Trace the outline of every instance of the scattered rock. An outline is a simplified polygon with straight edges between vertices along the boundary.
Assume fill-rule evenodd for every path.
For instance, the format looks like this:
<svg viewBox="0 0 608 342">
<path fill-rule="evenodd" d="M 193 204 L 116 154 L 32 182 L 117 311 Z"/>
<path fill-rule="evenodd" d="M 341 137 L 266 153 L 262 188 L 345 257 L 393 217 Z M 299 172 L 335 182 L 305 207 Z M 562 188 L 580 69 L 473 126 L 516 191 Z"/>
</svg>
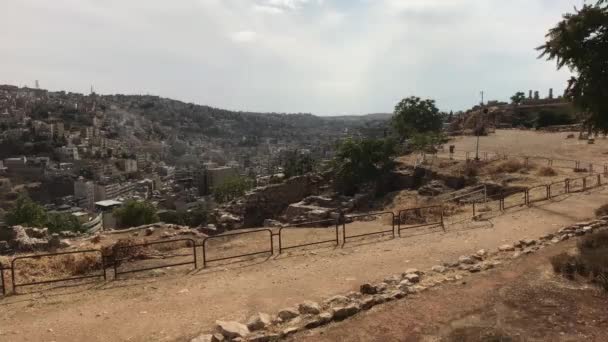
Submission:
<svg viewBox="0 0 608 342">
<path fill-rule="evenodd" d="M 503 252 L 510 251 L 514 251 L 515 249 L 516 248 L 512 245 L 506 244 L 505 245 L 501 245 L 499 248 L 499 251 Z"/>
<path fill-rule="evenodd" d="M 300 314 L 309 314 L 316 315 L 320 313 L 321 312 L 321 308 L 319 304 L 315 302 L 310 301 L 306 301 L 302 303 L 301 303 L 298 308 Z"/>
<path fill-rule="evenodd" d="M 388 287 L 386 283 L 380 283 L 375 285 L 376 291 L 378 293 L 382 293 L 386 291 Z"/>
<path fill-rule="evenodd" d="M 154 233 L 155 229 L 156 228 L 150 227 L 145 230 L 145 235 L 148 236 L 152 235 Z"/>
<path fill-rule="evenodd" d="M 404 279 L 412 283 L 417 283 L 420 281 L 420 277 L 418 274 L 414 273 L 409 273 L 405 275 Z"/>
<path fill-rule="evenodd" d="M 299 330 L 299 328 L 297 327 L 288 327 L 284 329 L 283 329 L 281 333 L 281 336 L 284 337 L 297 333 Z"/>
<path fill-rule="evenodd" d="M 287 308 L 280 311 L 279 310 L 278 317 L 280 318 L 284 321 L 288 321 L 294 318 L 299 316 L 299 311 L 293 308 Z"/>
<path fill-rule="evenodd" d="M 410 268 L 405 271 L 405 274 L 413 274 L 422 275 L 422 271 L 421 273 L 418 269 L 414 268 Z"/>
<path fill-rule="evenodd" d="M 361 309 L 366 310 L 368 310 L 373 307 L 376 303 L 374 297 L 367 297 L 360 301 Z"/>
<path fill-rule="evenodd" d="M 350 303 L 351 301 L 348 297 L 339 295 L 338 295 L 330 298 L 324 302 L 326 305 L 333 306 L 338 305 L 340 306 L 344 306 Z"/>
<path fill-rule="evenodd" d="M 469 272 L 474 273 L 480 272 L 482 269 L 482 265 L 480 264 L 476 264 L 471 266 L 470 266 L 468 270 Z"/>
<path fill-rule="evenodd" d="M 446 272 L 447 270 L 447 268 L 446 267 L 439 265 L 437 265 L 432 267 L 432 271 L 438 273 L 442 274 Z"/>
<path fill-rule="evenodd" d="M 216 321 L 216 327 L 218 331 L 225 337 L 229 339 L 242 338 L 246 337 L 249 333 L 249 330 L 246 325 L 235 321 Z"/>
<path fill-rule="evenodd" d="M 276 341 L 279 339 L 280 335 L 276 333 L 264 332 L 257 332 L 247 337 L 247 341 L 252 342 L 265 342 Z"/>
<path fill-rule="evenodd" d="M 350 305 L 343 307 L 338 307 L 334 308 L 334 319 L 337 321 L 343 320 L 359 312 L 359 307 L 355 304 L 350 304 Z"/>
<path fill-rule="evenodd" d="M 263 313 L 258 313 L 248 319 L 247 326 L 250 331 L 254 331 L 263 329 L 267 327 L 267 326 L 271 324 L 271 319 L 270 315 Z"/>
<path fill-rule="evenodd" d="M 459 262 L 462 266 L 462 264 L 466 264 L 470 265 L 475 263 L 475 260 L 472 260 L 474 259 L 468 256 L 463 256 L 459 257 Z"/>
<path fill-rule="evenodd" d="M 368 283 L 367 283 L 360 285 L 360 292 L 363 294 L 368 294 L 372 295 L 377 293 L 378 292 L 376 286 L 373 285 Z"/>
<path fill-rule="evenodd" d="M 488 253 L 487 250 L 483 249 L 480 250 L 475 253 L 475 254 L 477 257 L 484 258 L 486 257 Z"/>
<path fill-rule="evenodd" d="M 413 284 L 413 283 L 406 279 L 399 283 L 398 288 L 403 291 L 408 291 L 409 287 L 414 285 Z"/>
<path fill-rule="evenodd" d="M 209 334 L 204 334 L 199 336 L 198 336 L 190 340 L 190 342 L 215 342 L 214 338 L 213 340 L 213 335 Z"/>
<path fill-rule="evenodd" d="M 520 241 L 521 245 L 526 247 L 527 246 L 531 246 L 536 244 L 537 242 L 536 240 L 532 239 L 525 239 Z"/>
<path fill-rule="evenodd" d="M 401 277 L 397 275 L 394 275 L 389 277 L 385 279 L 384 278 L 384 283 L 388 284 L 389 285 L 394 285 L 398 284 L 401 280 Z"/>
</svg>

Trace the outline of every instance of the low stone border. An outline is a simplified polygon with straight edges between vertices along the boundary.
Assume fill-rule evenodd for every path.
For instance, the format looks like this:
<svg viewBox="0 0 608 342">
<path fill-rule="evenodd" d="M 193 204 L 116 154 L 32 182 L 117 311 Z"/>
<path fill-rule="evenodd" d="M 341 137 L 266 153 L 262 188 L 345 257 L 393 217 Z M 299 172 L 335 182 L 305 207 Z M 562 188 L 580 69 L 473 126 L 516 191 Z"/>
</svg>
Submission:
<svg viewBox="0 0 608 342">
<path fill-rule="evenodd" d="M 596 220 L 574 224 L 563 228 L 553 234 L 548 234 L 536 239 L 526 239 L 500 246 L 496 251 L 489 252 L 483 249 L 471 255 L 460 256 L 456 261 L 433 266 L 429 271 L 424 272 L 411 268 L 402 273 L 393 275 L 376 284 L 368 283 L 362 284 L 359 291 L 331 297 L 321 303 L 306 301 L 296 306 L 283 309 L 273 316 L 261 312 L 253 316 L 245 323 L 233 321 L 216 321 L 216 332 L 197 336 L 189 342 L 245 341 L 260 342 L 277 341 L 298 332 L 319 327 L 334 321 L 342 321 L 362 311 L 368 310 L 377 305 L 405 298 L 410 294 L 422 292 L 447 282 L 456 282 L 471 274 L 488 270 L 501 265 L 504 261 L 517 258 L 524 255 L 533 253 L 552 244 L 556 244 L 574 237 L 584 235 L 600 229 L 608 229 L 608 215 Z"/>
</svg>

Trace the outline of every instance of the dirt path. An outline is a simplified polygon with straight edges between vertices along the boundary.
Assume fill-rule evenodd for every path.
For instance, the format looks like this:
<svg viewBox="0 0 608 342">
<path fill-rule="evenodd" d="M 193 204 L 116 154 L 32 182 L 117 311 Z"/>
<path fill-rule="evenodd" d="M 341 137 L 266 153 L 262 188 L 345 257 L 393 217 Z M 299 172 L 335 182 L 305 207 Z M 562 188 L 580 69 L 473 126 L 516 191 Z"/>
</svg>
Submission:
<svg viewBox="0 0 608 342">
<path fill-rule="evenodd" d="M 570 139 L 566 139 L 568 135 L 573 133 L 564 132 L 562 133 L 554 133 L 538 132 L 530 130 L 497 130 L 496 133 L 486 137 L 480 137 L 480 151 L 494 152 L 503 154 L 539 156 L 577 160 L 596 163 L 600 165 L 608 162 L 608 139 L 604 138 L 596 139 L 594 145 L 588 145 L 586 140 Z M 476 143 L 476 137 L 470 136 L 460 136 L 449 142 L 449 145 L 456 145 L 456 153 L 463 153 L 467 151 L 475 151 Z"/>
<path fill-rule="evenodd" d="M 342 249 L 319 249 L 312 251 L 295 251 L 270 260 L 259 259 L 247 264 L 218 266 L 192 274 L 177 270 L 169 270 L 167 275 L 149 278 L 114 281 L 100 287 L 57 290 L 40 294 L 12 296 L 0 301 L 0 341 L 163 341 L 186 340 L 199 332 L 208 330 L 216 319 L 241 320 L 258 311 L 273 313 L 283 308 L 307 299 L 318 300 L 355 289 L 364 281 L 382 280 L 385 276 L 413 267 L 424 269 L 482 248 L 490 249 L 517 239 L 532 238 L 554 231 L 565 225 L 592 217 L 594 208 L 608 201 L 608 190 L 598 189 L 592 192 L 574 195 L 530 209 L 511 212 L 484 223 L 448 227 L 448 233 L 443 233 L 437 229 L 406 238 L 382 241 L 372 238 L 359 243 L 348 244 Z"/>
<path fill-rule="evenodd" d="M 532 255 L 522 257 L 497 269 L 468 277 L 463 282 L 444 285 L 421 294 L 410 295 L 407 299 L 381 305 L 345 321 L 293 336 L 290 340 L 318 342 L 328 341 L 444 341 L 449 342 L 464 341 L 468 342 L 499 341 L 608 341 L 608 295 L 600 290 L 587 284 L 568 281 L 554 274 L 548 257 L 575 247 L 575 241 L 570 242 L 552 246 Z"/>
</svg>

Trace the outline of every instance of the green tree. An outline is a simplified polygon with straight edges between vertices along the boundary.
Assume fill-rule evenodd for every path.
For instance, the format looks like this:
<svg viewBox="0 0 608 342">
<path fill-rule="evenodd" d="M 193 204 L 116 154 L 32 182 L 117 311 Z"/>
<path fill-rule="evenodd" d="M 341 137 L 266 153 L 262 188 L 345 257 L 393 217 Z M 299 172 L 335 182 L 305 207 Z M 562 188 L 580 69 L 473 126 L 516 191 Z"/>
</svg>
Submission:
<svg viewBox="0 0 608 342">
<path fill-rule="evenodd" d="M 49 213 L 47 217 L 46 227 L 53 233 L 58 233 L 62 231 L 68 231 L 79 232 L 83 229 L 77 217 L 74 216 L 68 213 Z"/>
<path fill-rule="evenodd" d="M 212 193 L 215 199 L 219 203 L 224 203 L 232 200 L 243 195 L 250 189 L 253 187 L 253 181 L 249 178 L 237 176 L 229 179 L 224 182 L 220 185 L 212 189 Z"/>
<path fill-rule="evenodd" d="M 396 145 L 393 139 L 363 139 L 357 140 L 351 139 L 347 139 L 339 144 L 336 155 L 332 162 L 334 173 L 334 181 L 336 189 L 344 194 L 351 195 L 357 191 L 361 185 L 374 181 L 378 181 L 390 171 L 394 165 L 393 158 L 396 154 Z"/>
<path fill-rule="evenodd" d="M 402 100 L 396 105 L 392 122 L 394 128 L 399 135 L 404 139 L 416 133 L 439 132 L 442 127 L 442 117 L 434 101 L 429 99 L 423 100 L 418 97 L 410 97 Z"/>
<path fill-rule="evenodd" d="M 513 104 L 518 105 L 520 105 L 526 98 L 525 93 L 523 92 L 518 92 L 510 98 Z"/>
<path fill-rule="evenodd" d="M 5 217 L 6 222 L 9 226 L 18 225 L 23 225 L 33 227 L 44 227 L 47 222 L 47 213 L 43 207 L 34 202 L 26 195 L 21 194 L 17 199 L 14 205 L 7 213 Z"/>
<path fill-rule="evenodd" d="M 558 70 L 566 66 L 577 75 L 570 79 L 565 97 L 571 99 L 584 113 L 584 125 L 589 131 L 602 132 L 608 132 L 608 69 L 608 0 L 601 0 L 592 5 L 584 5 L 580 10 L 575 8 L 575 13 L 564 14 L 563 20 L 548 32 L 546 43 L 536 49 L 542 52 L 539 58 L 545 57 L 549 60 L 556 60 Z"/>
<path fill-rule="evenodd" d="M 428 152 L 432 153 L 436 152 L 436 146 L 443 144 L 447 142 L 447 137 L 440 133 L 417 133 L 412 135 L 408 142 L 408 146 L 410 150 Z"/>
<path fill-rule="evenodd" d="M 313 171 L 315 162 L 311 156 L 307 154 L 302 154 L 297 151 L 288 151 L 282 161 L 282 165 L 284 172 L 286 178 L 290 178 L 296 176 L 300 176 Z"/>
<path fill-rule="evenodd" d="M 159 219 L 156 213 L 156 208 L 151 203 L 143 201 L 142 202 L 133 200 L 127 202 L 121 207 L 114 210 L 113 214 L 119 221 L 123 227 L 133 227 L 158 222 Z"/>
</svg>

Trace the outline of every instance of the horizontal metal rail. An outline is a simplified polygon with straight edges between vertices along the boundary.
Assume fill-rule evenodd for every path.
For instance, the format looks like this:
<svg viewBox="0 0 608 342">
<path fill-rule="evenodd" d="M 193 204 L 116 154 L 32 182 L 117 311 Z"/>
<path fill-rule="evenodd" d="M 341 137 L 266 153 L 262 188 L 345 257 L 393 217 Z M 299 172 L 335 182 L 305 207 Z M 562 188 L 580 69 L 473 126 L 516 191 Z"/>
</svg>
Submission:
<svg viewBox="0 0 608 342">
<path fill-rule="evenodd" d="M 114 259 L 114 276 L 116 280 L 119 275 L 146 271 L 169 267 L 174 267 L 193 264 L 195 269 L 198 268 L 196 252 L 196 244 L 193 239 L 183 238 L 185 239 L 180 239 L 156 241 L 133 245 L 116 247 L 114 250 L 114 255 L 121 255 L 117 252 L 124 250 L 128 250 L 134 248 L 142 247 L 146 248 L 151 246 L 174 243 L 185 242 L 189 243 L 192 250 L 192 255 L 193 259 L 192 261 L 169 264 L 165 264 L 157 266 L 148 267 L 132 269 L 124 271 L 119 271 L 118 269 L 123 261 L 131 260 L 128 258 Z M 171 258 L 178 257 L 178 256 L 171 256 Z M 185 255 L 178 255 L 183 256 Z"/>
<path fill-rule="evenodd" d="M 404 230 L 419 228 L 423 227 L 440 225 L 444 231 L 446 230 L 444 222 L 444 217 L 443 206 L 426 206 L 428 207 L 411 208 L 400 210 L 397 217 L 397 232 L 399 237 L 401 237 L 401 231 Z M 439 209 L 440 217 L 439 221 L 434 222 L 430 222 L 419 224 L 413 226 L 401 227 L 401 222 L 402 214 L 409 212 L 419 212 L 423 210 L 429 210 L 432 209 Z"/>
<path fill-rule="evenodd" d="M 101 250 L 82 250 L 80 251 L 76 251 L 42 254 L 32 255 L 17 257 L 12 260 L 11 265 L 12 270 L 11 275 L 13 293 L 17 293 L 17 287 L 29 286 L 62 282 L 79 280 L 103 277 L 104 281 L 107 279 L 105 265 L 103 256 Z M 18 260 L 31 259 L 36 259 L 66 255 L 81 254 L 88 254 L 91 253 L 99 254 L 100 261 L 103 272 L 102 274 L 72 277 L 62 278 L 50 280 L 24 283 L 17 283 L 15 275 L 17 272 L 16 263 Z"/>
<path fill-rule="evenodd" d="M 211 236 L 204 239 L 201 245 L 203 254 L 203 268 L 206 268 L 209 262 L 221 261 L 233 259 L 250 256 L 260 255 L 270 253 L 270 255 L 274 255 L 274 249 L 273 234 L 272 230 L 268 229 L 261 229 L 252 231 L 235 233 L 219 235 L 215 236 Z M 263 251 L 251 253 L 241 254 L 233 256 L 211 259 L 207 259 L 207 241 L 215 239 L 221 239 L 227 237 L 242 235 L 259 233 L 261 232 L 268 232 L 270 241 L 270 249 Z"/>
<path fill-rule="evenodd" d="M 527 204 L 529 205 L 532 203 L 543 201 L 550 199 L 550 194 L 549 185 L 538 185 L 540 186 L 535 186 L 527 189 L 526 192 Z M 537 189 L 544 189 L 544 196 L 546 197 L 535 199 L 531 199 L 531 198 L 530 194 L 532 190 L 536 190 Z"/>
<path fill-rule="evenodd" d="M 360 214 L 362 215 L 345 216 L 345 220 L 342 222 L 343 228 L 343 241 L 342 246 L 344 246 L 349 238 L 350 239 L 362 237 L 366 236 L 383 235 L 387 233 L 391 233 L 393 238 L 395 238 L 395 214 L 392 212 L 378 212 L 380 213 Z M 383 215 L 390 215 L 392 224 L 391 225 L 391 229 L 382 231 L 361 234 L 349 236 L 347 234 L 346 223 L 346 219 L 353 219 L 365 217 L 381 216 Z"/>
<path fill-rule="evenodd" d="M 283 227 L 280 228 L 278 233 L 279 239 L 279 255 L 285 250 L 293 249 L 297 248 L 310 246 L 324 244 L 334 242 L 337 247 L 339 244 L 339 220 L 322 220 L 320 221 L 306 222 Z M 330 223 L 334 225 L 335 233 L 335 239 L 321 241 L 302 244 L 294 245 L 289 246 L 285 247 L 283 241 L 283 229 L 297 228 L 303 226 L 313 225 L 318 224 L 325 224 Z"/>
</svg>

